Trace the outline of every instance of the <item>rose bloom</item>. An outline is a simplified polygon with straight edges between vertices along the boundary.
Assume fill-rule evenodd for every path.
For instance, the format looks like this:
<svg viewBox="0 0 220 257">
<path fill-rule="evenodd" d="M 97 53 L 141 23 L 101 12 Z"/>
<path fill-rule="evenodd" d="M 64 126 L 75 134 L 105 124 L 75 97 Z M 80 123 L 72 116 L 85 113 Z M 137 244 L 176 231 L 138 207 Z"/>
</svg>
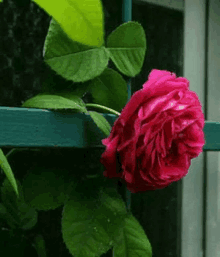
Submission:
<svg viewBox="0 0 220 257">
<path fill-rule="evenodd" d="M 173 73 L 166 71 L 153 69 L 150 74 L 142 89 L 134 93 L 129 101 L 123 109 L 121 114 L 115 122 L 110 134 L 108 138 L 101 140 L 106 149 L 102 155 L 100 161 L 105 167 L 104 176 L 111 178 L 119 178 L 127 184 L 127 187 L 132 193 L 163 188 L 174 182 L 179 180 L 186 175 L 191 164 L 191 159 L 196 157 L 200 154 L 205 143 L 203 128 L 205 123 L 204 117 L 199 99 L 196 93 L 189 90 L 189 82 L 186 78 L 178 77 Z"/>
</svg>

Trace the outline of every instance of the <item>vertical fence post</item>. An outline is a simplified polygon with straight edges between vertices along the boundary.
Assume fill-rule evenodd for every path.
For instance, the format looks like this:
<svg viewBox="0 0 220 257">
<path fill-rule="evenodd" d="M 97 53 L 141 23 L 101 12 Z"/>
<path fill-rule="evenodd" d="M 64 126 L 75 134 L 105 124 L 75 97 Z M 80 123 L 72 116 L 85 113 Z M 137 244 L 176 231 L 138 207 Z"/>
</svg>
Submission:
<svg viewBox="0 0 220 257">
<path fill-rule="evenodd" d="M 203 218 L 204 214 L 204 158 L 204 152 L 200 156 L 193 160 L 189 169 L 189 173 L 182 181 L 182 194 L 181 198 L 182 200 L 181 223 L 181 257 L 197 256 L 200 257 L 204 256 L 203 241 L 203 232 L 204 222 Z M 184 21 L 184 70 L 183 74 L 190 82 L 190 90 L 194 91 L 197 93 L 203 107 L 203 111 L 205 114 L 205 84 L 206 60 L 205 56 L 206 48 L 205 44 L 206 38 L 206 4 L 207 0 L 185 0 Z"/>
<path fill-rule="evenodd" d="M 207 103 L 207 114 L 206 119 L 211 121 L 220 120 L 220 114 L 219 112 L 220 108 L 219 95 L 220 97 L 219 84 L 220 50 L 219 46 L 220 38 L 220 11 L 219 7 L 220 2 L 215 0 L 206 0 L 207 4 L 206 8 L 207 14 L 207 52 Z M 220 257 L 220 159 L 219 152 L 208 152 L 207 155 L 206 186 L 205 199 L 205 218 L 204 226 L 205 224 L 204 232 L 205 230 L 204 237 L 205 245 L 204 245 L 206 257 L 212 256 L 216 257 Z"/>
<path fill-rule="evenodd" d="M 123 22 L 127 22 L 132 20 L 132 0 L 123 0 L 122 14 L 122 18 Z M 127 188 L 126 191 L 126 205 L 128 210 L 130 211 L 131 205 L 131 193 Z M 129 79 L 127 86 L 128 97 L 128 101 L 130 100 L 131 96 L 131 79 Z"/>
</svg>

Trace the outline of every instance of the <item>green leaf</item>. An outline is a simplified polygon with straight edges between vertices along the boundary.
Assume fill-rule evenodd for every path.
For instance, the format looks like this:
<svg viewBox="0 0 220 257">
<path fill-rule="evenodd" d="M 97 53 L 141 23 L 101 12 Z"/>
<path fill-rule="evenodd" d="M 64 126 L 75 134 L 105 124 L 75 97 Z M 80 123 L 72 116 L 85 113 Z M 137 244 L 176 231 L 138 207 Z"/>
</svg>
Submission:
<svg viewBox="0 0 220 257">
<path fill-rule="evenodd" d="M 72 40 L 80 42 L 86 44 L 96 46 L 101 46 L 103 43 L 104 28 L 103 17 L 102 5 L 100 0 L 61 0 L 32 0 L 36 3 L 42 8 L 57 21 L 65 32 Z"/>
<path fill-rule="evenodd" d="M 2 150 L 0 148 L 0 166 L 3 170 L 6 176 L 10 182 L 13 188 L 17 195 L 18 195 L 18 190 L 15 178 L 10 166 Z"/>
<path fill-rule="evenodd" d="M 69 81 L 67 81 L 72 83 L 72 86 L 68 85 L 67 87 L 62 87 L 62 89 L 53 88 L 54 85 L 50 83 L 47 82 L 49 81 L 45 81 L 43 84 L 43 86 L 42 93 L 39 94 L 50 95 L 58 95 L 71 100 L 75 98 L 75 96 L 82 98 L 88 90 L 88 87 L 86 83 L 77 83 L 78 85 L 73 84 L 73 82 Z"/>
<path fill-rule="evenodd" d="M 0 203 L 0 216 L 7 214 L 7 210 L 4 205 Z"/>
<path fill-rule="evenodd" d="M 46 252 L 45 241 L 42 235 L 38 234 L 40 235 L 36 235 L 36 237 L 34 239 L 34 246 L 36 250 L 39 257 L 45 257 L 47 256 Z"/>
<path fill-rule="evenodd" d="M 32 108 L 51 109 L 68 109 L 66 108 L 77 110 L 81 112 L 86 113 L 87 111 L 85 106 L 83 102 L 79 97 L 75 96 L 71 96 L 71 100 L 63 97 L 62 96 L 52 95 L 46 95 L 42 93 L 34 97 L 29 99 L 22 104 L 22 107 L 26 107 L 26 108 L 30 107 Z"/>
<path fill-rule="evenodd" d="M 89 113 L 91 117 L 101 131 L 107 136 L 109 136 L 111 129 L 111 127 L 109 123 L 101 114 L 94 111 L 89 111 Z"/>
<path fill-rule="evenodd" d="M 119 71 L 128 76 L 134 77 L 140 72 L 143 64 L 146 50 L 146 38 L 144 30 L 142 26 L 137 22 L 132 22 L 132 21 L 123 24 L 110 34 L 107 40 L 107 48 L 110 52 L 110 57 L 116 66 L 119 70 Z"/>
<path fill-rule="evenodd" d="M 19 195 L 19 199 L 16 195 L 8 179 L 5 179 L 5 180 L 2 187 L 1 188 L 1 197 L 5 207 L 7 210 L 7 215 L 5 215 L 5 218 L 9 226 L 13 228 L 14 229 L 20 228 L 26 230 L 33 228 L 36 225 L 37 221 L 37 215 L 36 211 L 25 203 L 23 195 L 22 188 L 18 180 L 17 182 Z"/>
<path fill-rule="evenodd" d="M 20 203 L 19 209 L 19 213 L 20 223 L 19 227 L 24 230 L 28 230 L 33 228 L 36 225 L 37 221 L 37 212 L 32 208 L 25 203 L 21 204 Z"/>
<path fill-rule="evenodd" d="M 152 255 L 152 249 L 148 239 L 143 229 L 138 222 L 135 217 L 130 214 L 130 215 L 125 218 L 125 221 L 124 226 L 121 230 L 119 234 L 118 232 L 117 242 L 114 246 L 113 250 L 114 252 L 114 257 L 151 257 Z"/>
<path fill-rule="evenodd" d="M 109 68 L 107 68 L 100 76 L 95 78 L 89 82 L 89 90 L 91 93 L 95 103 L 106 106 L 118 111 L 121 111 L 124 107 L 127 101 L 127 86 L 126 82 L 119 73 Z"/>
<path fill-rule="evenodd" d="M 59 92 L 54 92 L 52 95 L 60 96 L 64 98 L 68 99 L 74 102 L 82 108 L 81 111 L 87 113 L 86 105 L 85 104 L 82 99 L 79 96 L 77 96 L 82 94 L 82 91 L 76 89 L 76 90 L 71 91 L 67 90 L 63 90 Z M 42 93 L 41 95 L 46 95 L 46 93 Z M 78 95 L 76 95 L 77 93 Z"/>
<path fill-rule="evenodd" d="M 78 82 L 80 83 L 72 82 L 74 81 L 64 79 L 63 77 L 59 75 L 53 70 L 49 67 L 45 66 L 46 67 L 44 71 L 43 72 L 43 79 L 42 83 L 41 92 L 43 94 L 61 95 L 62 96 L 60 93 L 66 93 L 66 95 L 73 95 L 82 98 L 88 90 L 87 85 L 86 83 Z"/>
<path fill-rule="evenodd" d="M 68 38 L 59 25 L 55 20 L 52 20 L 49 29 L 45 42 L 44 51 L 45 52 L 44 57 L 46 63 L 55 71 L 60 75 L 66 79 L 71 80 L 75 82 L 83 82 L 92 79 L 97 76 L 101 74 L 107 66 L 109 58 L 109 53 L 104 46 L 98 47 L 93 47 L 79 43 Z"/>
<path fill-rule="evenodd" d="M 30 169 L 27 175 L 24 179 L 23 184 L 24 197 L 26 202 L 35 209 L 40 210 L 52 210 L 60 206 L 65 202 L 67 194 L 68 187 L 67 178 L 68 173 L 66 170 L 53 168 L 49 168 L 41 166 L 33 167 L 35 168 Z"/>
<path fill-rule="evenodd" d="M 115 188 L 110 188 L 103 183 L 103 177 L 98 183 L 96 179 L 85 181 L 74 185 L 69 201 L 64 206 L 62 221 L 62 232 L 64 241 L 71 254 L 76 257 L 94 257 L 99 256 L 109 250 L 113 246 L 115 238 L 119 230 L 123 225 L 123 220 L 127 214 L 125 205 Z"/>
</svg>

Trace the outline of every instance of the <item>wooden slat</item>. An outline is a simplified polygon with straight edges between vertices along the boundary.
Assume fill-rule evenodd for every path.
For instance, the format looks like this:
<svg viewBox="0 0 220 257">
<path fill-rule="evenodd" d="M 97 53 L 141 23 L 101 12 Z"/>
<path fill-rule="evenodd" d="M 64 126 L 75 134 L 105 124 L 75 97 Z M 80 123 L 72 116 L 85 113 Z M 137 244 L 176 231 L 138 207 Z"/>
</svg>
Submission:
<svg viewBox="0 0 220 257">
<path fill-rule="evenodd" d="M 206 204 L 205 243 L 205 253 L 206 253 L 205 257 L 220 257 L 220 155 L 217 151 L 216 153 L 207 153 L 207 161 L 206 184 Z M 207 115 L 208 119 L 215 120 L 220 120 L 220 100 L 220 87 L 219 83 L 220 75 L 220 8 L 220 0 L 209 0 L 208 17 L 208 60 L 207 73 L 208 81 L 207 104 L 208 104 Z M 217 141 L 220 135 L 216 135 L 216 139 Z"/>
<path fill-rule="evenodd" d="M 165 8 L 170 8 L 175 9 L 180 11 L 184 11 L 184 0 L 133 0 L 134 3 L 137 3 L 142 2 L 142 3 L 146 2 L 148 3 L 157 5 L 167 7 Z"/>
<path fill-rule="evenodd" d="M 210 121 L 206 121 L 205 124 L 204 131 L 205 135 L 205 139 L 206 143 L 203 149 L 203 151 L 220 151 L 220 123 L 218 122 Z"/>
<path fill-rule="evenodd" d="M 204 200 L 204 152 L 200 156 L 192 160 L 188 175 L 182 179 L 182 191 L 180 199 L 181 203 L 181 252 L 180 256 L 185 257 L 194 256 L 203 257 L 203 242 Z M 203 111 L 205 111 L 205 48 L 206 0 L 185 0 L 184 19 L 184 71 L 183 76 L 190 80 L 190 89 L 196 92 L 198 95 L 203 107 Z M 218 147 L 215 143 L 218 139 L 214 139 L 212 132 L 217 136 L 215 132 L 216 130 L 213 124 L 208 125 L 208 129 L 205 128 L 205 132 L 207 137 L 207 143 L 205 148 L 212 151 L 211 147 L 215 149 Z M 214 130 L 209 132 L 209 128 Z"/>
<path fill-rule="evenodd" d="M 101 146 L 101 139 L 105 137 L 101 131 L 97 127 L 95 123 L 91 119 L 89 115 L 78 113 L 69 112 L 69 111 L 62 112 L 30 108 L 24 108 L 2 107 L 0 109 L 0 147 L 4 146 L 9 147 L 78 147 L 80 148 L 94 146 Z M 112 125 L 116 116 L 110 114 L 104 115 Z"/>
<path fill-rule="evenodd" d="M 0 147 L 4 146 L 13 147 L 55 147 L 53 146 L 62 147 L 80 147 L 97 146 L 101 145 L 100 140 L 105 137 L 99 130 L 89 116 L 81 113 L 61 112 L 31 108 L 0 107 Z M 206 145 L 204 147 L 203 151 L 216 151 L 220 150 L 220 123 L 216 122 L 208 122 L 206 121 L 204 129 L 206 141 Z M 112 125 L 117 117 L 111 114 L 103 114 Z"/>
</svg>

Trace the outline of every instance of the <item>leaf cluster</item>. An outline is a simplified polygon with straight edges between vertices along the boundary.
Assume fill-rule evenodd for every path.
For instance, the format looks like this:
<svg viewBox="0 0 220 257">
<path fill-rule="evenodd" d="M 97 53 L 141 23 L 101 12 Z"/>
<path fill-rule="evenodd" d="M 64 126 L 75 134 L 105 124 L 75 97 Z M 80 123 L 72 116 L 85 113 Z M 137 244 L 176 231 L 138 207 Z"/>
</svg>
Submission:
<svg viewBox="0 0 220 257">
<path fill-rule="evenodd" d="M 88 112 L 87 109 L 92 107 L 83 102 L 82 97 L 89 93 L 92 97 L 93 101 L 96 105 L 91 108 L 96 110 L 98 105 L 107 107 L 119 112 L 123 109 L 127 101 L 128 95 L 126 82 L 120 73 L 132 77 L 139 73 L 143 64 L 146 50 L 146 42 L 145 33 L 141 25 L 137 22 L 128 22 L 123 24 L 110 34 L 107 40 L 106 45 L 96 46 L 87 45 L 77 41 L 72 40 L 65 32 L 56 20 L 52 18 L 45 41 L 43 53 L 45 62 L 55 73 L 69 83 L 67 89 L 65 85 L 60 85 L 59 90 L 54 89 L 54 83 L 46 79 L 43 83 L 41 93 L 23 103 L 22 107 L 28 107 L 45 109 L 70 109 L 89 114 L 93 120 L 104 134 L 108 136 L 110 132 L 109 128 L 110 126 L 105 118 L 93 110 L 93 112 Z M 112 60 L 119 72 L 112 69 L 108 68 L 108 64 L 110 59 Z M 102 108 L 102 112 L 106 112 L 104 108 Z"/>
<path fill-rule="evenodd" d="M 90 176 L 86 179 L 82 179 L 71 177 L 71 181 L 67 171 L 54 168 L 45 169 L 42 165 L 30 169 L 21 183 L 17 180 L 19 198 L 15 193 L 8 179 L 5 179 L 1 187 L 0 220 L 6 222 L 10 231 L 19 230 L 23 231 L 30 230 L 37 226 L 38 211 L 44 211 L 53 210 L 63 205 L 61 221 L 63 241 L 71 254 L 77 257 L 93 257 L 100 256 L 110 249 L 114 250 L 114 256 L 120 257 L 131 256 L 151 256 L 151 246 L 142 228 L 134 216 L 129 212 L 127 212 L 125 205 L 115 186 L 108 180 L 100 176 Z M 45 243 L 42 234 L 37 234 L 33 239 L 32 243 L 38 253 L 43 252 L 43 256 L 46 256 Z"/>
<path fill-rule="evenodd" d="M 111 129 L 110 125 L 101 113 L 93 110 L 88 110 L 91 106 L 108 110 L 114 109 L 115 113 L 120 112 L 127 102 L 128 95 L 126 82 L 121 74 L 131 77 L 136 76 L 140 71 L 143 64 L 146 50 L 146 40 L 144 30 L 138 22 L 128 22 L 123 24 L 110 34 L 105 43 L 103 39 L 104 30 L 102 6 L 100 0 L 65 0 L 61 1 L 55 0 L 33 0 L 52 17 L 45 41 L 43 52 L 45 63 L 58 75 L 70 83 L 68 88 L 63 83 L 58 91 L 54 89 L 54 85 L 51 81 L 46 79 L 43 84 L 41 93 L 24 102 L 22 107 L 49 109 L 59 111 L 68 109 L 89 115 L 103 133 L 108 136 Z M 10 231 L 19 230 L 24 231 L 33 229 L 37 226 L 38 212 L 43 211 L 53 210 L 59 207 L 63 207 L 61 222 L 63 240 L 70 253 L 77 257 L 98 257 L 112 248 L 115 257 L 134 257 L 143 256 L 150 257 L 152 253 L 150 244 L 141 226 L 132 214 L 126 210 L 125 205 L 114 184 L 99 175 L 83 177 L 72 177 L 66 169 L 48 168 L 39 165 L 30 169 L 22 182 L 16 180 L 4 153 L 0 149 L 0 166 L 7 177 L 1 186 L 0 221 L 6 223 Z M 46 256 L 45 243 L 42 234 L 37 234 L 32 242 L 39 256 Z M 88 93 L 92 95 L 93 105 L 86 103 L 81 99 Z M 111 59 L 118 71 L 109 68 L 108 64 Z"/>
</svg>

